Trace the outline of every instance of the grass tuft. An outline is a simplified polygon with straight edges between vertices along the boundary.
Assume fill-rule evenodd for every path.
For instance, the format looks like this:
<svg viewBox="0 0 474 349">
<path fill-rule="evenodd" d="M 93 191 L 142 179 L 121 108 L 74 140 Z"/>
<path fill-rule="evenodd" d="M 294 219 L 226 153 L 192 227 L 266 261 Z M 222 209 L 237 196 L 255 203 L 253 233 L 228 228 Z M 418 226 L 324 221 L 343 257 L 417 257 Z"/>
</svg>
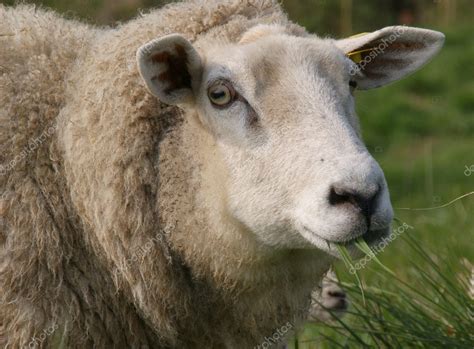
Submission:
<svg viewBox="0 0 474 349">
<path fill-rule="evenodd" d="M 348 294 L 351 304 L 347 315 L 341 319 L 337 319 L 331 323 L 307 326 L 305 330 L 299 337 L 299 349 L 326 348 L 334 348 L 339 346 L 347 348 L 423 348 L 436 349 L 447 348 L 470 349 L 474 347 L 474 305 L 468 291 L 469 280 L 471 276 L 471 268 L 465 265 L 459 259 L 457 266 L 458 273 L 446 273 L 443 260 L 434 258 L 435 254 L 426 249 L 416 237 L 407 234 L 400 237 L 407 255 L 415 257 L 416 262 L 412 263 L 408 274 L 401 276 L 388 268 L 381 262 L 368 266 L 383 286 L 376 285 L 362 288 L 362 283 L 359 277 L 353 277 L 352 282 L 343 282 L 342 286 Z M 342 259 L 348 268 L 355 266 L 345 247 L 339 246 Z M 356 246 L 375 261 L 371 248 L 364 242 L 358 241 Z"/>
</svg>

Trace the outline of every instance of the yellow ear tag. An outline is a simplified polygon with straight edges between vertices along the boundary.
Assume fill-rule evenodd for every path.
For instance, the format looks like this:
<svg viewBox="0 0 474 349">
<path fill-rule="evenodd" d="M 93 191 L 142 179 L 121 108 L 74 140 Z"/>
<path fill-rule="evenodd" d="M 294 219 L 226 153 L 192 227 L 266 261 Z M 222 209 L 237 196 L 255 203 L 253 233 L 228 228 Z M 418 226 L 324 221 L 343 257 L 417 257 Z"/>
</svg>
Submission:
<svg viewBox="0 0 474 349">
<path fill-rule="evenodd" d="M 368 48 L 370 49 L 359 50 L 353 51 L 346 53 L 346 56 L 353 61 L 358 64 L 359 63 L 362 61 L 362 57 L 361 53 L 370 51 L 374 48 Z M 354 38 L 362 36 L 369 34 L 369 32 L 364 32 L 362 33 L 356 34 L 349 37 L 350 38 Z"/>
<path fill-rule="evenodd" d="M 363 33 L 359 33 L 351 36 L 348 38 L 354 38 L 358 37 L 363 36 L 370 33 L 371 32 L 361 32 Z"/>
<path fill-rule="evenodd" d="M 375 49 L 375 47 L 371 47 L 373 48 L 370 48 L 362 50 L 353 51 L 346 53 L 346 56 L 353 61 L 358 64 L 359 63 L 362 61 L 362 53 L 371 51 Z"/>
<path fill-rule="evenodd" d="M 350 52 L 346 54 L 347 57 L 357 64 L 361 62 L 362 58 L 362 56 L 360 52 L 354 51 L 355 52 Z"/>
</svg>

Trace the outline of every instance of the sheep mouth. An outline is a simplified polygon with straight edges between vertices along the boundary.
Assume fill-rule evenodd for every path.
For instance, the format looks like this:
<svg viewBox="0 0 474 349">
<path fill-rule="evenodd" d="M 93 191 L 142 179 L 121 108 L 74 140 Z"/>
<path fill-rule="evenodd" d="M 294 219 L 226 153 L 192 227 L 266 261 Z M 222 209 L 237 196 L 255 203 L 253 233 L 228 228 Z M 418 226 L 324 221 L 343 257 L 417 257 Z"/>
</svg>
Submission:
<svg viewBox="0 0 474 349">
<path fill-rule="evenodd" d="M 356 241 L 362 239 L 369 245 L 373 245 L 380 241 L 389 234 L 389 229 L 387 226 L 386 228 L 366 231 L 365 233 L 355 238 L 346 241 L 340 242 L 333 242 L 344 246 L 353 245 L 354 245 Z"/>
<path fill-rule="evenodd" d="M 344 240 L 333 240 L 327 239 L 315 233 L 315 232 L 304 226 L 303 225 L 303 229 L 317 240 L 316 245 L 330 254 L 339 258 L 339 254 L 337 246 L 343 246 L 349 249 L 354 256 L 358 256 L 360 254 L 356 246 L 356 242 L 361 240 L 362 238 L 369 246 L 373 246 L 382 241 L 386 237 L 390 234 L 390 226 L 378 229 L 369 230 L 364 233 L 350 239 Z"/>
<path fill-rule="evenodd" d="M 313 231 L 305 226 L 302 227 L 311 234 L 331 244 L 335 244 L 347 246 L 355 244 L 356 241 L 363 239 L 368 245 L 374 244 L 380 241 L 389 234 L 390 229 L 387 227 L 379 229 L 369 230 L 362 234 L 350 239 L 344 240 L 332 240 L 324 238 L 317 234 Z"/>
</svg>

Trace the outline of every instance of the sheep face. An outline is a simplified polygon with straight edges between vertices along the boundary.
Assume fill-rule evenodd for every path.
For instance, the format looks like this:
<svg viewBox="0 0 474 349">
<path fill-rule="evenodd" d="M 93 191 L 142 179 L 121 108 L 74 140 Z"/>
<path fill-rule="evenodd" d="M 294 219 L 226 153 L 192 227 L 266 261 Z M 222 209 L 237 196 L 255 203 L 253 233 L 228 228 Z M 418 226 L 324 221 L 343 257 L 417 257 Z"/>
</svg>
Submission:
<svg viewBox="0 0 474 349">
<path fill-rule="evenodd" d="M 354 88 L 369 89 L 396 80 L 418 68 L 437 52 L 443 41 L 442 34 L 428 30 L 400 27 L 387 28 L 363 36 L 337 41 L 310 36 L 299 37 L 287 34 L 283 27 L 259 26 L 246 33 L 238 44 L 217 44 L 213 47 L 201 48 L 200 53 L 182 36 L 172 35 L 151 42 L 137 51 L 140 72 L 151 92 L 167 103 L 181 105 L 196 115 L 206 131 L 212 135 L 220 164 L 216 166 L 225 178 L 225 211 L 263 243 L 278 248 L 318 248 L 335 255 L 335 243 L 350 245 L 360 237 L 373 244 L 388 233 L 393 214 L 386 182 L 382 170 L 364 146 L 354 108 Z M 351 59 L 355 55 L 372 54 L 382 40 L 396 34 L 393 43 L 374 55 L 363 69 Z"/>
</svg>

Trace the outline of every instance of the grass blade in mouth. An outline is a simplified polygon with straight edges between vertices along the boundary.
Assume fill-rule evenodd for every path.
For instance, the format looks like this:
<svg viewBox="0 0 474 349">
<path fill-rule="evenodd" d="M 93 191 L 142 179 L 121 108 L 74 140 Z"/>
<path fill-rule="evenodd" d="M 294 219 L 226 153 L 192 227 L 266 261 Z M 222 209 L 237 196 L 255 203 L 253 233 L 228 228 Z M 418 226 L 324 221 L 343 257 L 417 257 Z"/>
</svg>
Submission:
<svg viewBox="0 0 474 349">
<path fill-rule="evenodd" d="M 392 275 L 395 275 L 393 271 L 384 265 L 377 257 L 374 251 L 371 249 L 363 238 L 358 238 L 355 242 L 355 246 L 362 252 L 367 256 L 372 259 L 387 272 Z"/>
<path fill-rule="evenodd" d="M 364 291 L 362 283 L 357 271 L 357 270 L 352 263 L 352 258 L 351 258 L 349 253 L 344 245 L 336 244 L 335 245 L 344 263 L 349 270 L 353 270 L 361 292 L 362 300 L 364 305 L 366 305 Z"/>
</svg>

